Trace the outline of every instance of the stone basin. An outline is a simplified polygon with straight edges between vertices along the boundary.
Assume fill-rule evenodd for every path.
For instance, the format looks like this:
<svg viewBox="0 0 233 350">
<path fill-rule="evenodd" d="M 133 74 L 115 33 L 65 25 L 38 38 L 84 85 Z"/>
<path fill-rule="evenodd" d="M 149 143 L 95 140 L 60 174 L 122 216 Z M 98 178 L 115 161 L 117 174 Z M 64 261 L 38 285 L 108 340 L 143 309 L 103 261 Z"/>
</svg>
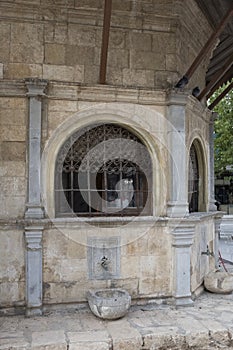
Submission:
<svg viewBox="0 0 233 350">
<path fill-rule="evenodd" d="M 233 274 L 223 271 L 213 271 L 208 274 L 204 279 L 204 285 L 207 290 L 214 293 L 227 294 L 231 293 L 233 290 Z"/>
<path fill-rule="evenodd" d="M 111 320 L 120 318 L 124 316 L 127 312 L 130 307 L 131 302 L 131 298 L 128 292 L 122 289 L 112 288 L 108 289 L 90 290 L 87 293 L 87 298 L 89 306 L 92 312 L 97 316 L 103 319 L 111 319 Z"/>
</svg>

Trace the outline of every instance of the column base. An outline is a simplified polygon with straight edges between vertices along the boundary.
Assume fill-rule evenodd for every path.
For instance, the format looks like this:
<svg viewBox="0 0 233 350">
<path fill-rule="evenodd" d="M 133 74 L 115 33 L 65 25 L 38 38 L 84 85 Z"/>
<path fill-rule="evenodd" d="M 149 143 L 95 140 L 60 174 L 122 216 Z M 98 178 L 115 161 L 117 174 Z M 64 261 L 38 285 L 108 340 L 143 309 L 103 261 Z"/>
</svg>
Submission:
<svg viewBox="0 0 233 350">
<path fill-rule="evenodd" d="M 182 297 L 175 297 L 175 303 L 174 301 L 176 308 L 183 307 L 187 307 L 194 306 L 194 303 L 192 299 L 191 300 L 191 296 L 186 296 Z"/>
<path fill-rule="evenodd" d="M 33 308 L 27 308 L 26 311 L 26 317 L 41 316 L 43 315 L 42 308 L 43 307 L 37 307 Z"/>
<path fill-rule="evenodd" d="M 210 212 L 217 211 L 217 206 L 215 205 L 216 201 L 214 200 L 210 200 L 209 204 L 209 208 L 208 209 Z"/>
<path fill-rule="evenodd" d="M 189 215 L 188 203 L 187 202 L 181 203 L 183 202 L 168 202 L 167 205 L 167 216 L 173 218 L 180 217 L 182 218 L 188 215 Z"/>
<path fill-rule="evenodd" d="M 28 219 L 40 219 L 44 218 L 44 212 L 42 207 L 40 206 L 27 206 L 25 214 L 25 218 Z"/>
</svg>

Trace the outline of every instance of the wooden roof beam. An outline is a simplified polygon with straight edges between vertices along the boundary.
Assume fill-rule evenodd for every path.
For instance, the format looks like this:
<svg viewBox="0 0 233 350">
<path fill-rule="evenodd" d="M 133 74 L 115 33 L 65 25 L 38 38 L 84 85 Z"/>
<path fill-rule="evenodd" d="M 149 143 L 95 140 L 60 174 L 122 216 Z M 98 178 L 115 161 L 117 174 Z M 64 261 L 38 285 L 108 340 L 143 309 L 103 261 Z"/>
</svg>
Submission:
<svg viewBox="0 0 233 350">
<path fill-rule="evenodd" d="M 112 7 L 112 0 L 105 0 L 104 14 L 103 27 L 102 38 L 101 57 L 100 63 L 99 82 L 101 84 L 105 84 L 106 82 L 107 59 L 108 53 L 109 36 L 110 28 L 111 17 Z"/>
<path fill-rule="evenodd" d="M 220 35 L 228 22 L 233 15 L 233 3 L 231 7 L 226 14 L 222 19 L 216 29 L 210 37 L 197 56 L 190 67 L 185 74 L 176 85 L 175 87 L 177 88 L 181 88 L 185 86 L 188 82 L 209 50 L 211 49 L 215 42 L 215 41 Z"/>
<path fill-rule="evenodd" d="M 200 100 L 207 95 L 212 88 L 213 87 L 214 87 L 225 74 L 231 67 L 233 63 L 233 53 L 224 65 L 219 71 L 214 74 L 212 79 L 207 85 L 201 92 L 198 97 L 199 101 Z"/>
<path fill-rule="evenodd" d="M 213 110 L 214 107 L 224 98 L 227 93 L 233 89 L 233 82 L 231 82 L 223 92 L 207 107 L 211 110 Z"/>
<path fill-rule="evenodd" d="M 221 86 L 226 82 L 231 79 L 231 78 L 233 74 L 233 67 L 231 67 L 223 76 L 218 82 L 218 83 L 214 85 L 214 86 L 206 96 L 206 99 L 209 99 L 217 89 Z"/>
</svg>

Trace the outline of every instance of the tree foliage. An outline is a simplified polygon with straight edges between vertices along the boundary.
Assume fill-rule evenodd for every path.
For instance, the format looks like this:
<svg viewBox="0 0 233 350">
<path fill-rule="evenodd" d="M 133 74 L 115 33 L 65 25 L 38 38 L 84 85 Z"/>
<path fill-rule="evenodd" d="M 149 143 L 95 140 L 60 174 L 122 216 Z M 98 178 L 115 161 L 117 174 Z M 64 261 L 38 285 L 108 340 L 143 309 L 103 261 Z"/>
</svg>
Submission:
<svg viewBox="0 0 233 350">
<path fill-rule="evenodd" d="M 233 89 L 226 94 L 226 96 L 215 106 L 214 111 L 218 113 L 218 117 L 215 122 L 215 133 L 214 137 L 215 155 L 215 171 L 216 175 L 221 175 L 225 171 L 227 166 L 233 166 Z M 214 101 L 219 95 L 227 86 L 227 84 L 216 91 L 210 99 L 210 103 Z"/>
</svg>

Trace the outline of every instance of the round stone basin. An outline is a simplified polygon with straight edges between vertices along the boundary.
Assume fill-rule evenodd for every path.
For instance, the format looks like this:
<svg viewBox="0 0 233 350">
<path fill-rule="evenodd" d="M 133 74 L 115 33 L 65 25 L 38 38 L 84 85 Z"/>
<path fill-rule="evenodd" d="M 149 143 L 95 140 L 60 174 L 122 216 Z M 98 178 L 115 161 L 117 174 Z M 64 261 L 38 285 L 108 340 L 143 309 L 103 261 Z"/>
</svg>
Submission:
<svg viewBox="0 0 233 350">
<path fill-rule="evenodd" d="M 127 312 L 130 307 L 131 302 L 131 298 L 128 292 L 122 289 L 113 288 L 109 289 L 89 290 L 87 293 L 87 298 L 89 306 L 92 312 L 97 316 L 103 319 L 117 319 L 123 317 Z"/>
<path fill-rule="evenodd" d="M 224 294 L 232 293 L 233 289 L 233 274 L 231 273 L 226 272 L 222 271 L 214 271 L 207 274 L 207 275 L 204 279 L 204 285 L 207 290 L 213 293 L 217 293 Z"/>
</svg>

